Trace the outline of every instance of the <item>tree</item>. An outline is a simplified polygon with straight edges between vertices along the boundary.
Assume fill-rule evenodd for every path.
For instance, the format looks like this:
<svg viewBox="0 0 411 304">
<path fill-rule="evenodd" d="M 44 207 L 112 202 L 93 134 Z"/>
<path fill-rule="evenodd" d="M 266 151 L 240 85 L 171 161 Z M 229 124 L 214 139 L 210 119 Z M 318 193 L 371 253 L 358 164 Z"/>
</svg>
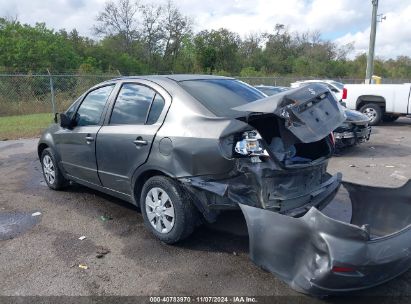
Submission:
<svg viewBox="0 0 411 304">
<path fill-rule="evenodd" d="M 269 73 L 287 74 L 292 72 L 291 66 L 289 61 L 296 57 L 295 54 L 295 48 L 293 48 L 293 38 L 283 24 L 276 24 L 274 33 L 266 33 L 262 36 L 266 39 L 266 44 L 262 55 L 263 59 L 263 63 Z"/>
<path fill-rule="evenodd" d="M 212 73 L 216 70 L 229 72 L 232 73 L 237 73 L 241 70 L 241 66 L 239 63 L 239 49 L 241 40 L 238 34 L 222 28 L 218 30 L 202 31 L 196 35 L 194 40 L 196 51 L 198 61 L 203 70 Z"/>
<path fill-rule="evenodd" d="M 262 49 L 264 38 L 262 34 L 253 33 L 248 35 L 240 42 L 239 53 L 242 60 L 242 66 L 245 66 L 247 69 L 252 67 L 255 71 L 261 70 L 264 66 L 263 67 L 262 54 L 263 50 Z M 248 73 L 247 71 L 243 73 Z M 252 70 L 248 70 L 249 72 Z"/>
<path fill-rule="evenodd" d="M 118 0 L 117 3 L 110 1 L 106 2 L 104 9 L 96 18 L 97 23 L 94 27 L 94 31 L 97 35 L 116 36 L 121 37 L 124 49 L 126 52 L 131 53 L 131 47 L 133 40 L 139 37 L 138 24 L 136 17 L 139 7 L 137 2 L 132 2 L 129 0 Z"/>
<path fill-rule="evenodd" d="M 164 33 L 164 40 L 165 42 L 163 59 L 168 67 L 172 67 L 176 58 L 179 54 L 180 49 L 183 38 L 188 35 L 192 35 L 192 21 L 189 17 L 182 14 L 181 12 L 174 4 L 171 0 L 168 0 L 164 8 L 165 13 L 162 21 Z"/>
<path fill-rule="evenodd" d="M 53 30 L 47 29 L 45 23 L 37 23 L 34 27 L 29 25 L 23 25 L 15 20 L 11 22 L 4 19 L 0 19 L 0 65 L 10 72 L 19 71 L 17 72 L 32 71 L 37 72 L 41 71 L 44 72 L 49 69 L 55 72 L 66 71 L 77 68 L 80 61 L 80 56 L 78 56 L 72 46 L 67 40 L 64 33 L 55 33 Z"/>
<path fill-rule="evenodd" d="M 353 43 L 340 46 L 331 41 L 322 39 L 320 32 L 289 32 L 285 25 L 277 24 L 270 32 L 259 34 L 250 34 L 242 39 L 237 33 L 226 29 L 212 30 L 205 30 L 193 35 L 191 18 L 183 14 L 171 0 L 163 4 L 155 4 L 130 0 L 110 0 L 98 15 L 95 30 L 101 34 L 101 40 L 94 40 L 80 35 L 76 29 L 69 30 L 63 29 L 56 31 L 47 27 L 44 23 L 38 23 L 34 26 L 20 23 L 17 19 L 0 18 L 0 69 L 7 72 L 22 72 L 45 73 L 48 69 L 52 72 L 64 72 L 76 70 L 82 73 L 97 73 L 101 72 L 131 74 L 176 72 L 181 73 L 211 73 L 227 75 L 255 76 L 290 75 L 337 78 L 345 76 L 360 79 L 364 77 L 366 57 L 364 53 L 351 60 L 348 56 L 353 50 Z M 376 75 L 401 79 L 407 83 L 411 77 L 411 58 L 407 56 L 400 56 L 395 59 L 384 60 L 380 58 L 376 59 L 375 68 Z"/>
<path fill-rule="evenodd" d="M 163 11 L 162 7 L 157 5 L 151 4 L 144 4 L 141 6 L 142 22 L 142 36 L 144 41 L 146 45 L 146 49 L 147 55 L 149 62 L 151 62 L 154 54 L 160 53 L 162 48 L 162 43 L 161 43 L 164 38 L 164 29 L 162 26 L 162 20 Z"/>
</svg>

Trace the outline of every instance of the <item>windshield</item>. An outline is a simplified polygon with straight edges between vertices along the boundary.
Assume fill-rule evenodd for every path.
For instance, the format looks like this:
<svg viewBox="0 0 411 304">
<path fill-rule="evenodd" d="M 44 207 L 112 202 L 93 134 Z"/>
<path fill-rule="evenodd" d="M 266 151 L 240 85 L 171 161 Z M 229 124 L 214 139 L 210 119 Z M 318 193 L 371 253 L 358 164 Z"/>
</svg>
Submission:
<svg viewBox="0 0 411 304">
<path fill-rule="evenodd" d="M 265 97 L 265 95 L 256 89 L 240 81 L 232 79 L 210 79 L 206 80 L 195 80 L 181 81 L 179 83 L 186 91 L 200 102 L 207 108 L 216 115 L 222 117 L 234 117 L 239 115 L 238 111 L 232 110 L 232 108 L 246 104 Z"/>
<path fill-rule="evenodd" d="M 344 84 L 339 82 L 334 81 L 332 82 L 331 83 L 331 84 L 338 88 L 340 90 L 342 90 L 344 86 Z"/>
</svg>

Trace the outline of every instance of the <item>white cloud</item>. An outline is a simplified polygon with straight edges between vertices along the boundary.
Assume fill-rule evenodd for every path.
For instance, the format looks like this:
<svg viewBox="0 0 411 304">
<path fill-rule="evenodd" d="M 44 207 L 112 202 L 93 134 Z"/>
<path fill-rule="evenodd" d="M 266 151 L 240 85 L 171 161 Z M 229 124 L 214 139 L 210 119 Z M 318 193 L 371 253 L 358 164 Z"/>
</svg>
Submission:
<svg viewBox="0 0 411 304">
<path fill-rule="evenodd" d="M 407 6 L 402 6 L 400 11 L 385 10 L 384 14 L 387 18 L 382 22 L 377 24 L 377 30 L 375 56 L 383 58 L 394 58 L 400 55 L 406 55 L 411 56 L 411 3 Z M 353 55 L 357 55 L 368 51 L 368 47 L 370 32 L 370 25 L 366 29 L 353 33 L 348 33 L 336 40 L 337 43 L 344 44 L 351 42 L 355 42 L 355 51 Z"/>
<path fill-rule="evenodd" d="M 91 36 L 91 32 L 90 30 L 95 21 L 95 17 L 97 14 L 104 6 L 104 1 L 100 0 L 16 0 L 0 0 L 0 10 L 3 16 L 12 17 L 18 17 L 18 20 L 24 23 L 33 24 L 37 22 L 45 22 L 48 26 L 57 30 L 63 28 L 70 30 L 74 28 L 78 29 L 81 34 Z"/>
<path fill-rule="evenodd" d="M 226 0 L 174 0 L 184 13 L 193 17 L 196 32 L 203 29 L 216 29 L 224 27 L 243 35 L 254 32 L 272 31 L 276 23 L 286 24 L 291 31 L 297 31 L 319 30 L 326 38 L 335 39 L 339 44 L 355 41 L 355 53 L 363 52 L 368 49 L 369 29 L 371 14 L 371 0 Z M 56 29 L 65 28 L 69 30 L 76 27 L 82 35 L 92 36 L 91 26 L 95 23 L 95 18 L 104 5 L 105 0 L 0 0 L 0 11 L 3 15 L 16 16 L 23 22 L 33 24 L 37 21 L 44 22 Z M 378 26 L 376 56 L 395 57 L 400 54 L 411 55 L 411 4 L 404 0 L 380 0 L 380 12 L 384 12 L 388 19 Z M 145 0 L 163 4 L 165 0 Z"/>
</svg>

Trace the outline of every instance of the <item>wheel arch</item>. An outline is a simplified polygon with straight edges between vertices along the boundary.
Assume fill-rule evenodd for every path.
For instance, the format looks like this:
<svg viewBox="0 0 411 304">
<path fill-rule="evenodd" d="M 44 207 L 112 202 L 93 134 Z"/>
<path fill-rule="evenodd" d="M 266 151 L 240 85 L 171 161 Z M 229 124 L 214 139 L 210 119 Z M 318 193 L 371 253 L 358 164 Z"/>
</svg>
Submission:
<svg viewBox="0 0 411 304">
<path fill-rule="evenodd" d="M 150 178 L 154 176 L 164 176 L 172 178 L 174 178 L 174 176 L 165 170 L 161 168 L 152 167 L 148 167 L 143 169 L 137 170 L 133 177 L 132 188 L 132 198 L 134 199 L 135 205 L 139 206 L 140 204 L 140 200 L 141 192 L 146 181 Z"/>
<path fill-rule="evenodd" d="M 356 102 L 356 110 L 358 110 L 363 106 L 369 103 L 373 103 L 379 105 L 385 112 L 386 101 L 384 97 L 383 96 L 375 95 L 361 95 L 363 96 L 359 96 Z"/>
<path fill-rule="evenodd" d="M 38 148 L 37 146 L 37 151 L 39 159 L 41 159 L 41 156 L 44 150 L 50 147 L 49 146 L 48 144 L 43 142 L 44 143 L 39 143 Z"/>
</svg>

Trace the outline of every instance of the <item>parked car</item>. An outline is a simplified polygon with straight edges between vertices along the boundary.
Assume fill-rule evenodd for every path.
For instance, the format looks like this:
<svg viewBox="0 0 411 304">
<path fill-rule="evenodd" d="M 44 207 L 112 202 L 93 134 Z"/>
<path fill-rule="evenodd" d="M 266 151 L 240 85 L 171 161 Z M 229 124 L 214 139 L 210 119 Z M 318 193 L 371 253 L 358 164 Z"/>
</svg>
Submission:
<svg viewBox="0 0 411 304">
<path fill-rule="evenodd" d="M 338 101 L 342 100 L 344 85 L 343 83 L 332 80 L 326 80 L 328 79 L 320 80 L 316 79 L 318 80 L 304 80 L 295 82 L 290 84 L 290 87 L 293 88 L 299 87 L 303 85 L 316 83 L 325 85 L 334 93 L 336 98 Z"/>
<path fill-rule="evenodd" d="M 411 115 L 411 84 L 352 84 L 344 85 L 345 92 L 342 98 L 348 108 L 362 112 L 370 118 L 370 125 L 378 125 L 381 121 L 392 122 L 402 116 Z"/>
<path fill-rule="evenodd" d="M 75 101 L 66 112 L 61 114 L 60 123 L 51 125 L 44 133 L 39 142 L 38 151 L 46 181 L 52 189 L 61 189 L 70 180 L 118 197 L 140 206 L 148 229 L 161 240 L 168 243 L 174 243 L 188 236 L 197 224 L 200 213 L 207 220 L 212 221 L 217 215 L 216 208 L 236 207 L 240 202 L 289 214 L 300 214 L 307 204 L 321 207 L 332 199 L 341 181 L 337 175 L 331 177 L 326 174 L 327 159 L 332 155 L 333 145 L 330 135 L 334 127 L 341 123 L 344 117 L 327 89 L 316 84 L 309 87 L 317 91 L 313 96 L 307 88 L 301 88 L 293 93 L 299 101 L 295 106 L 277 105 L 256 89 L 235 79 L 211 76 L 186 76 L 176 75 L 122 78 L 104 82 L 92 88 Z M 325 107 L 312 104 L 305 110 L 294 115 L 293 111 L 318 95 L 323 99 L 317 101 Z M 313 106 L 320 116 L 326 110 L 330 114 L 317 122 L 313 116 L 305 117 L 307 110 Z M 263 166 L 278 183 L 256 184 L 255 179 L 264 181 Z M 285 120 L 305 120 L 305 126 L 281 124 Z M 313 176 L 304 188 L 299 183 L 309 176 Z M 249 170 L 255 170 L 255 176 L 243 174 Z M 242 106 L 250 106 L 249 110 L 236 109 Z M 282 138 L 283 134 L 287 134 L 287 143 Z M 322 194 L 313 196 L 312 191 Z M 253 102 L 262 98 L 262 103 Z M 259 116 L 252 112 L 265 113 Z M 280 186 L 285 182 L 287 187 Z"/>
<path fill-rule="evenodd" d="M 351 110 L 344 108 L 344 112 L 346 116 L 346 120 L 337 128 L 333 132 L 334 135 L 336 148 L 339 149 L 351 146 L 368 141 L 371 135 L 371 127 L 369 124 L 370 120 L 369 117 L 357 111 Z"/>
<path fill-rule="evenodd" d="M 278 93 L 283 92 L 290 89 L 288 87 L 276 86 L 262 85 L 258 85 L 254 87 L 268 96 L 271 96 Z"/>
<path fill-rule="evenodd" d="M 335 129 L 333 133 L 334 135 L 336 148 L 340 149 L 351 146 L 368 141 L 370 138 L 371 132 L 371 128 L 369 124 L 370 119 L 366 115 L 361 113 L 357 111 L 351 110 L 344 108 L 344 112 L 347 118 L 340 126 Z M 291 89 L 285 87 L 281 87 L 281 90 L 276 89 L 279 87 L 265 86 L 254 86 L 258 89 L 269 96 Z M 308 81 L 306 82 L 299 82 L 298 85 L 294 83 L 294 87 L 301 87 L 311 83 L 326 84 L 322 82 L 312 81 Z M 331 84 L 326 87 L 330 88 Z"/>
<path fill-rule="evenodd" d="M 157 238 L 166 243 L 174 243 L 187 237 L 201 221 L 214 221 L 221 210 L 240 208 L 246 217 L 250 238 L 250 255 L 254 262 L 277 274 L 296 289 L 305 292 L 325 294 L 368 287 L 383 282 L 409 268 L 411 263 L 411 229 L 402 229 L 410 213 L 398 212 L 406 207 L 404 191 L 392 196 L 399 201 L 380 205 L 377 199 L 387 200 L 386 190 L 357 192 L 361 185 L 349 193 L 367 208 L 358 207 L 353 200 L 353 225 L 326 216 L 320 211 L 332 201 L 341 184 L 342 175 L 338 173 L 332 176 L 326 172 L 328 160 L 334 149 L 331 132 L 345 120 L 341 107 L 331 92 L 322 85 L 312 84 L 268 97 L 254 88 L 232 78 L 198 75 L 172 75 L 168 76 L 147 76 L 119 78 L 100 83 L 83 94 L 42 135 L 38 144 L 38 153 L 46 183 L 52 189 L 59 190 L 72 181 L 117 197 L 139 206 L 146 226 Z M 398 230 L 391 238 L 375 239 L 375 235 L 384 236 Z M 376 192 L 377 198 L 371 197 Z"/>
</svg>

